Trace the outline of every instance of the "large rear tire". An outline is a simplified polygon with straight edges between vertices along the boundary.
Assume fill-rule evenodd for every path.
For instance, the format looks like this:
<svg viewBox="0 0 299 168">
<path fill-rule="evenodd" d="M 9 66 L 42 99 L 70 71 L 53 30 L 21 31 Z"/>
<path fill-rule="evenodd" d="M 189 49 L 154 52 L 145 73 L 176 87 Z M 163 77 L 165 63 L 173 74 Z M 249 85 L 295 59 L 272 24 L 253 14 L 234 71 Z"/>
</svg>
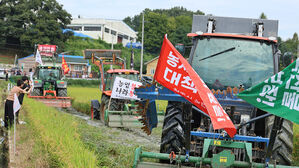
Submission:
<svg viewBox="0 0 299 168">
<path fill-rule="evenodd" d="M 162 153 L 171 153 L 172 151 L 176 153 L 176 154 L 180 152 L 180 150 L 182 154 L 184 153 L 183 149 L 185 140 L 184 136 L 184 132 L 183 111 L 183 107 L 181 102 L 173 102 L 169 101 L 166 109 L 166 113 L 164 119 L 162 134 L 161 140 L 160 151 Z"/>
<path fill-rule="evenodd" d="M 278 164 L 283 165 L 291 165 L 292 160 L 293 142 L 293 123 L 288 120 L 284 119 L 282 127 L 280 131 L 278 131 L 273 148 L 273 152 L 272 155 L 273 159 L 275 159 Z M 273 116 L 266 118 L 266 133 L 267 137 L 270 137 L 270 135 L 274 121 L 274 116 Z"/>
<path fill-rule="evenodd" d="M 109 103 L 110 97 L 106 95 L 102 95 L 102 97 L 100 109 L 101 117 L 100 115 L 100 120 L 107 126 L 109 126 L 109 116 L 105 121 L 105 112 L 107 109 L 111 110 L 109 111 L 116 111 L 120 110 L 120 103 L 117 102 L 120 100 L 116 99 L 111 99 L 110 106 L 110 108 L 107 107 L 109 106 Z"/>
<path fill-rule="evenodd" d="M 100 120 L 104 123 L 105 122 L 104 119 L 105 115 L 105 111 L 108 107 L 109 101 L 109 96 L 103 94 L 101 99 L 100 110 Z"/>
</svg>

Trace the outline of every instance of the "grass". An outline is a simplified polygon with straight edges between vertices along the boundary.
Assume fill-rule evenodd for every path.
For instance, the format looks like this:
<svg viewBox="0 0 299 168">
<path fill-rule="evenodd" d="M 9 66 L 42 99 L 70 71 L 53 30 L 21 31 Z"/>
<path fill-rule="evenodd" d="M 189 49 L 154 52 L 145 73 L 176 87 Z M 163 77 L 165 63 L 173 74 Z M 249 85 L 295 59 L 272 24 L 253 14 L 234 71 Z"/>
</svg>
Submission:
<svg viewBox="0 0 299 168">
<path fill-rule="evenodd" d="M 98 88 L 94 87 L 94 88 L 81 87 L 77 87 L 71 86 L 72 87 L 68 87 L 68 94 L 72 99 L 72 107 L 79 111 L 84 113 L 88 115 L 90 114 L 91 104 L 91 100 L 92 100 L 96 99 L 100 101 L 101 96 L 101 92 Z"/>
<path fill-rule="evenodd" d="M 78 123 L 76 119 L 70 115 L 65 113 L 58 112 L 55 108 L 45 106 L 43 103 L 36 101 L 32 99 L 25 99 L 24 104 L 24 108 L 28 113 L 28 119 L 31 124 L 34 131 L 35 131 L 49 153 L 52 161 L 51 165 L 54 165 L 54 167 L 96 167 L 96 156 L 93 151 L 88 150 L 81 140 L 78 131 Z"/>
<path fill-rule="evenodd" d="M 299 126 L 298 124 L 294 124 L 293 130 L 294 132 L 293 143 L 294 141 L 293 156 L 293 165 L 295 166 L 299 166 Z"/>
<path fill-rule="evenodd" d="M 100 103 L 102 92 L 96 87 L 87 87 L 73 86 L 69 86 L 68 89 L 68 94 L 72 99 L 72 107 L 79 111 L 89 115 L 90 113 L 90 108 L 91 100 L 97 99 Z M 166 112 L 167 101 L 159 100 L 155 102 L 158 110 Z"/>
<path fill-rule="evenodd" d="M 4 64 L 13 64 L 14 62 L 14 56 L 1 56 L 0 54 L 0 62 Z"/>
</svg>

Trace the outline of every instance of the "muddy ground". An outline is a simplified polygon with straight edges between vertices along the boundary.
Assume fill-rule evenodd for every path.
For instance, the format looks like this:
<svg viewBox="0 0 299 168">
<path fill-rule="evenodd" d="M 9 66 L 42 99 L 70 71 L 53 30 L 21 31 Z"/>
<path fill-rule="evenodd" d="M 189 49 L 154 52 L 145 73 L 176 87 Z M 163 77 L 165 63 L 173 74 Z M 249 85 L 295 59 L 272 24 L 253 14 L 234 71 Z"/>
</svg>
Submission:
<svg viewBox="0 0 299 168">
<path fill-rule="evenodd" d="M 63 112 L 68 113 L 85 121 L 89 125 L 95 127 L 101 128 L 101 130 L 105 132 L 107 136 L 113 136 L 111 143 L 120 144 L 128 146 L 137 145 L 143 146 L 148 149 L 152 149 L 150 150 L 154 152 L 159 152 L 161 135 L 159 129 L 161 129 L 161 126 L 158 126 L 152 135 L 148 135 L 139 128 L 138 127 L 134 128 L 116 128 L 106 127 L 101 121 L 97 120 L 91 120 L 90 116 L 89 116 L 78 111 L 71 107 L 66 109 L 58 108 L 58 110 Z M 136 143 L 131 143 L 134 142 Z"/>
</svg>

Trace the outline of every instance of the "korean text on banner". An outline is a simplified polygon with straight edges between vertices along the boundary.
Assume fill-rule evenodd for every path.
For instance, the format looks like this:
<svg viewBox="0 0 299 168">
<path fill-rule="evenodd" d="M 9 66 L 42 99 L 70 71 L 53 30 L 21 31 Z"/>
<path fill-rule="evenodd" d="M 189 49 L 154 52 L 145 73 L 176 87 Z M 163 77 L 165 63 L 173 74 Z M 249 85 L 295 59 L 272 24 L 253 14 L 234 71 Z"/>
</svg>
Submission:
<svg viewBox="0 0 299 168">
<path fill-rule="evenodd" d="M 210 90 L 198 75 L 187 61 L 181 55 L 174 47 L 165 35 L 157 67 L 156 72 L 154 76 L 155 80 L 165 87 L 182 96 L 194 105 L 209 115 L 211 119 L 212 123 L 214 129 L 224 129 L 231 138 L 236 134 L 236 129 L 234 125 L 227 114 L 214 96 Z"/>
<path fill-rule="evenodd" d="M 299 124 L 299 58 L 287 67 L 282 71 L 265 80 L 265 81 L 250 88 L 244 91 L 237 95 L 237 96 L 260 109 L 289 120 Z"/>
<path fill-rule="evenodd" d="M 114 82 L 112 91 L 111 98 L 121 99 L 138 100 L 139 100 L 135 94 L 134 95 L 134 90 L 137 86 L 137 88 L 142 85 L 142 83 L 131 80 L 125 79 L 126 78 L 116 77 Z"/>
</svg>

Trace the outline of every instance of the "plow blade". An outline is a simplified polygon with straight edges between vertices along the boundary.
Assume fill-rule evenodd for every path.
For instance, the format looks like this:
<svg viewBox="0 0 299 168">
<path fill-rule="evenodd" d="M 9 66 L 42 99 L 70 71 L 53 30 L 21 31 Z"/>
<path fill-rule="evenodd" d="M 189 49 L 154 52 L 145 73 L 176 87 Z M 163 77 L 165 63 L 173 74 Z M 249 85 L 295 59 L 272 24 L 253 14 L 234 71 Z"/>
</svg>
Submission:
<svg viewBox="0 0 299 168">
<path fill-rule="evenodd" d="M 158 153 L 148 152 L 142 151 L 141 147 L 140 147 L 136 149 L 135 153 L 135 157 L 133 165 L 133 168 L 182 168 L 181 164 L 184 163 L 192 164 L 195 165 L 190 167 L 204 167 L 207 165 L 212 165 L 212 167 L 221 167 L 225 168 L 232 167 L 240 167 L 249 168 L 253 167 L 258 168 L 265 168 L 266 164 L 265 163 L 261 163 L 249 162 L 232 160 L 229 158 L 230 152 L 226 153 L 222 151 L 219 155 L 213 155 L 213 158 L 208 158 L 198 157 L 188 156 L 188 158 L 185 157 L 187 156 L 182 155 L 180 156 L 176 155 L 172 155 L 165 153 Z M 146 158 L 160 160 L 169 161 L 169 164 L 163 164 L 155 162 L 142 161 Z M 289 168 L 293 166 L 274 165 L 270 164 L 269 163 L 268 168 Z M 186 159 L 188 160 L 186 163 Z"/>
<path fill-rule="evenodd" d="M 55 107 L 66 108 L 71 107 L 71 101 L 70 97 L 54 97 L 50 96 L 52 97 L 46 96 L 29 96 L 27 97 L 32 98 L 38 101 L 43 103 L 48 106 Z"/>
<path fill-rule="evenodd" d="M 139 127 L 143 126 L 142 122 L 140 120 L 141 118 L 139 114 L 133 112 L 127 111 L 110 111 L 106 110 L 105 113 L 105 122 L 107 126 L 112 127 Z M 164 118 L 165 117 L 161 115 L 159 116 L 158 117 L 158 121 L 161 125 L 162 123 Z"/>
</svg>

